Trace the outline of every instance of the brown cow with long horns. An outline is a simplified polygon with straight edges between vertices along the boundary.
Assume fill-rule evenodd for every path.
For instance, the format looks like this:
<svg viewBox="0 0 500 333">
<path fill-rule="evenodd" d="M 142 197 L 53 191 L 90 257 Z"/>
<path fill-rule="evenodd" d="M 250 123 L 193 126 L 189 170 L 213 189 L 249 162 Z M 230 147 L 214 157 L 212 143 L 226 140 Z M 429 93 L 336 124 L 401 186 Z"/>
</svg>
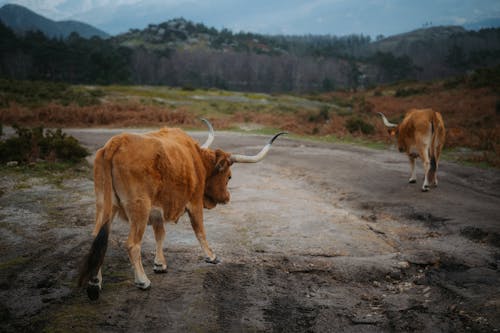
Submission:
<svg viewBox="0 0 500 333">
<path fill-rule="evenodd" d="M 141 260 L 141 242 L 148 222 L 152 224 L 156 241 L 156 253 L 154 261 L 154 271 L 160 273 L 166 271 L 167 266 L 163 251 L 163 241 L 165 237 L 164 221 L 177 221 L 186 211 L 189 215 L 192 227 L 209 263 L 219 263 L 218 259 L 207 243 L 203 221 L 203 208 L 212 209 L 219 203 L 225 204 L 231 199 L 227 187 L 231 174 L 230 166 L 234 163 L 256 163 L 265 157 L 275 139 L 284 132 L 276 134 L 258 154 L 253 156 L 231 154 L 218 149 L 208 149 L 214 138 L 213 129 L 209 122 L 203 118 L 209 128 L 209 136 L 206 142 L 201 146 L 182 130 L 173 128 L 163 128 L 159 131 L 142 134 L 132 134 L 126 133 L 114 136 L 96 154 L 94 165 L 94 183 L 96 198 L 96 221 L 93 233 L 95 237 L 89 253 L 84 261 L 80 272 L 79 285 L 87 284 L 87 292 L 90 299 L 97 299 L 102 285 L 101 269 L 107 246 L 111 222 L 117 213 L 124 219 L 129 221 L 130 227 L 127 243 L 128 254 L 134 270 L 136 286 L 142 289 L 150 288 L 150 281 L 145 274 Z M 152 210 L 161 212 L 162 218 L 153 218 Z"/>
<path fill-rule="evenodd" d="M 416 183 L 416 178 L 415 161 L 418 156 L 422 159 L 425 173 L 422 191 L 429 191 L 429 184 L 437 187 L 437 172 L 440 155 L 445 141 L 445 129 L 443 120 L 441 114 L 431 109 L 413 109 L 408 111 L 400 125 L 389 122 L 385 116 L 379 112 L 386 127 L 391 137 L 397 137 L 398 147 L 399 151 L 406 153 L 409 158 L 411 173 L 409 183 Z"/>
</svg>

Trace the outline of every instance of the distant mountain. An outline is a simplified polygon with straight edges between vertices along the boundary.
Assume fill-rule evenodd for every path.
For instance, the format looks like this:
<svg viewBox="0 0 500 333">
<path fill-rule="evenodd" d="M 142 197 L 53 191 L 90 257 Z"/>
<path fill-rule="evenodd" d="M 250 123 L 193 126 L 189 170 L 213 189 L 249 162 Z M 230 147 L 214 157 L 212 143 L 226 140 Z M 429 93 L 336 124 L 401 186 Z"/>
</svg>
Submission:
<svg viewBox="0 0 500 333">
<path fill-rule="evenodd" d="M 113 37 L 111 39 L 119 44 L 133 49 L 141 47 L 149 50 L 158 51 L 194 49 L 209 49 L 242 52 L 242 51 L 263 54 L 273 54 L 282 53 L 284 50 L 278 48 L 277 44 L 273 42 L 273 37 L 265 35 L 246 33 L 240 33 L 236 34 L 231 31 L 226 29 L 218 30 L 214 28 L 210 28 L 200 23 L 194 23 L 183 18 L 177 18 L 158 24 L 150 24 L 144 29 L 131 29 L 127 32 Z"/>
<path fill-rule="evenodd" d="M 108 34 L 88 24 L 76 21 L 54 21 L 46 18 L 22 6 L 11 4 L 7 4 L 0 8 L 0 21 L 17 33 L 23 33 L 30 31 L 39 30 L 49 37 L 59 37 L 66 38 L 73 32 L 78 33 L 81 37 L 88 38 L 95 36 L 102 38 L 108 38 Z"/>
<path fill-rule="evenodd" d="M 472 23 L 466 24 L 463 26 L 468 30 L 478 30 L 488 28 L 499 28 L 500 26 L 500 18 L 491 18 L 489 19 L 483 20 Z"/>
<path fill-rule="evenodd" d="M 168 66 L 178 69 L 185 67 L 188 72 L 195 64 L 204 63 L 196 72 L 197 78 L 180 77 L 176 83 L 198 86 L 205 86 L 221 82 L 221 77 L 227 78 L 226 83 L 230 89 L 264 90 L 283 89 L 276 84 L 270 88 L 259 85 L 247 85 L 231 73 L 224 73 L 224 65 L 232 62 L 236 66 L 245 66 L 240 63 L 244 57 L 249 57 L 249 61 L 260 62 L 263 69 L 272 61 L 291 64 L 300 59 L 301 66 L 318 66 L 324 61 L 324 68 L 316 68 L 317 75 L 323 76 L 323 82 L 313 82 L 317 88 L 332 82 L 337 86 L 344 86 L 385 82 L 392 82 L 404 79 L 429 80 L 457 75 L 476 68 L 496 66 L 500 63 L 500 29 L 490 29 L 479 32 L 469 31 L 460 26 L 445 26 L 429 27 L 372 41 L 368 36 L 352 35 L 339 37 L 333 36 L 293 36 L 265 35 L 249 33 L 235 33 L 226 29 L 219 30 L 180 18 L 157 24 L 150 24 L 145 30 L 133 29 L 128 32 L 111 38 L 112 42 L 131 49 L 135 54 L 136 68 L 145 68 L 156 63 L 155 69 Z M 143 82 L 160 81 L 174 77 L 174 73 L 148 68 L 148 72 L 155 74 L 148 77 L 140 77 Z M 205 68 L 209 68 L 214 72 L 204 76 Z M 263 72 L 272 72 L 276 68 L 270 67 Z M 331 68 L 336 68 L 336 72 L 324 73 Z M 209 83 L 203 80 L 210 76 L 213 82 Z M 288 67 L 281 70 L 288 71 Z M 254 73 L 246 75 L 252 77 Z"/>
<path fill-rule="evenodd" d="M 475 68 L 495 66 L 500 63 L 500 28 L 483 30 L 479 32 L 469 31 L 460 26 L 439 26 L 437 27 L 424 28 L 402 34 L 391 36 L 372 43 L 368 46 L 365 55 L 380 55 L 380 53 L 391 54 L 396 57 L 405 57 L 415 69 L 415 78 L 426 80 L 445 77 L 459 74 Z"/>
<path fill-rule="evenodd" d="M 443 44 L 447 44 L 451 37 L 468 32 L 463 27 L 459 26 L 438 26 L 434 27 L 423 28 L 408 32 L 387 37 L 372 43 L 369 48 L 373 53 L 375 51 L 392 53 L 397 55 L 410 54 L 414 46 L 424 45 L 429 45 L 430 43 Z M 434 51 L 431 48 L 428 52 Z"/>
</svg>

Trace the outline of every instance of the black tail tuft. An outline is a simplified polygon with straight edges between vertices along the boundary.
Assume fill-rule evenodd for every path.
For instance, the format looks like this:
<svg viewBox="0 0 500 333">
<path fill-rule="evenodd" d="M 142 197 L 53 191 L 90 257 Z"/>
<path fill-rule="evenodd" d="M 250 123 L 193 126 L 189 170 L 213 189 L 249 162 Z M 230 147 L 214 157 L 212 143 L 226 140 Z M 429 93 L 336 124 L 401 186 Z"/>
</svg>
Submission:
<svg viewBox="0 0 500 333">
<path fill-rule="evenodd" d="M 432 171 L 436 171 L 437 167 L 436 159 L 435 156 L 431 156 L 430 163 L 430 170 Z"/>
<path fill-rule="evenodd" d="M 102 265 L 107 248 L 107 246 L 109 235 L 109 223 L 105 223 L 101 228 L 98 234 L 95 238 L 92 244 L 91 248 L 89 252 L 84 258 L 80 269 L 78 285 L 80 287 L 87 283 L 91 278 L 96 276 L 100 267 Z"/>
</svg>

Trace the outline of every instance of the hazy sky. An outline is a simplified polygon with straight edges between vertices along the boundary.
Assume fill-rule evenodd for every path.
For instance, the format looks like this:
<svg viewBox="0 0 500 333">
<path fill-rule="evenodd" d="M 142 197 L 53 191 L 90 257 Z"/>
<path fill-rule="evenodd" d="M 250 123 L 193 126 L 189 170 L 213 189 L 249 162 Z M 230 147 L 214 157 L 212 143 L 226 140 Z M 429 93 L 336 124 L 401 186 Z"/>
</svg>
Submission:
<svg viewBox="0 0 500 333">
<path fill-rule="evenodd" d="M 126 31 L 130 28 L 143 28 L 150 23 L 160 23 L 176 17 L 181 17 L 213 27 L 230 29 L 236 32 L 243 31 L 272 34 L 321 34 L 344 35 L 355 33 L 368 34 L 374 36 L 379 34 L 390 35 L 417 29 L 429 23 L 433 25 L 456 25 L 469 23 L 488 18 L 500 18 L 500 0 L 309 0 L 254 0 L 250 1 L 236 0 L 85 0 L 18 0 L 12 1 L 0 0 L 0 4 L 15 3 L 25 6 L 42 15 L 55 20 L 70 19 L 79 20 L 93 25 L 109 33 L 114 34 Z"/>
</svg>

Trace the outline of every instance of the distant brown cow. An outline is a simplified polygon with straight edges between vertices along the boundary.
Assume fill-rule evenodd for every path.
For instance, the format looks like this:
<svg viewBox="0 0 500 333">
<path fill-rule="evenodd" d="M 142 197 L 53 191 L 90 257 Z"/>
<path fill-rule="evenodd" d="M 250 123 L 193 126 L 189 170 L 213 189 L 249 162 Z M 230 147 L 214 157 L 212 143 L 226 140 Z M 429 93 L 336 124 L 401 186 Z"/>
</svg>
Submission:
<svg viewBox="0 0 500 333">
<path fill-rule="evenodd" d="M 281 133 L 276 134 L 256 156 L 234 155 L 218 149 L 214 150 L 208 148 L 214 138 L 212 125 L 205 120 L 210 130 L 210 135 L 206 142 L 201 146 L 182 130 L 166 128 L 145 134 L 133 134 L 125 133 L 113 137 L 97 152 L 94 164 L 94 182 L 96 198 L 96 221 L 93 233 L 95 237 L 89 253 L 85 259 L 81 269 L 79 282 L 80 286 L 87 283 L 87 292 L 90 299 L 97 299 L 102 285 L 101 268 L 106 250 L 111 222 L 117 213 L 124 219 L 129 221 L 130 229 L 127 244 L 128 254 L 134 270 L 136 286 L 142 289 L 150 288 L 150 281 L 145 274 L 141 260 L 141 243 L 148 221 L 153 226 L 156 242 L 156 253 L 154 261 L 154 271 L 160 273 L 166 271 L 167 266 L 163 251 L 163 241 L 165 237 L 164 221 L 177 221 L 186 211 L 189 215 L 192 227 L 199 242 L 206 255 L 206 261 L 214 264 L 219 262 L 206 240 L 203 218 L 203 208 L 212 209 L 219 203 L 225 204 L 231 199 L 227 187 L 231 174 L 230 166 L 236 162 L 256 163 L 265 157 L 273 142 Z M 158 219 L 152 218 L 154 214 L 150 215 L 153 209 L 161 212 L 162 217 Z"/>
<path fill-rule="evenodd" d="M 425 174 L 422 191 L 429 191 L 429 184 L 437 187 L 437 172 L 440 155 L 445 141 L 445 129 L 443 120 L 441 114 L 431 109 L 412 109 L 407 113 L 402 122 L 398 125 L 389 122 L 385 116 L 379 112 L 385 125 L 388 129 L 389 134 L 393 137 L 397 137 L 398 147 L 400 152 L 405 152 L 409 158 L 411 173 L 409 183 L 416 183 L 415 159 L 420 156 L 423 162 Z"/>
</svg>

